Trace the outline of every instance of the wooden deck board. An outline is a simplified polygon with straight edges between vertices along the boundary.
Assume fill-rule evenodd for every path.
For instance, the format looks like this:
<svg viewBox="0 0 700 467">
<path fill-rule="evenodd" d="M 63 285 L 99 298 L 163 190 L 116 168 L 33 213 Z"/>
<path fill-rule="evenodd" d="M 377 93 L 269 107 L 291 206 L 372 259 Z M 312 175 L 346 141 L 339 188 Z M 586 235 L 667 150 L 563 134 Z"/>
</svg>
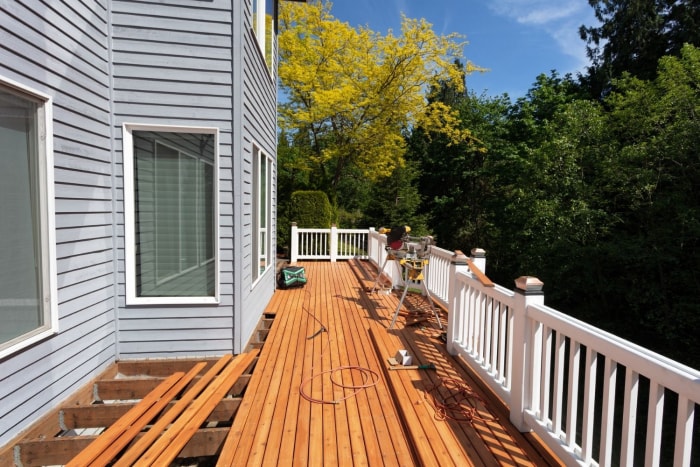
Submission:
<svg viewBox="0 0 700 467">
<path fill-rule="evenodd" d="M 304 288 L 277 291 L 266 312 L 276 316 L 219 459 L 219 465 L 518 465 L 524 466 L 553 464 L 552 460 L 538 455 L 536 448 L 520 446 L 529 441 L 518 435 L 501 411 L 493 410 L 490 397 L 477 397 L 471 402 L 477 417 L 471 421 L 439 420 L 427 390 L 447 378 L 459 379 L 476 391 L 482 390 L 477 380 L 446 352 L 434 317 L 421 298 L 409 295 L 404 305 L 409 313 L 400 317 L 394 330 L 386 330 L 400 297 L 395 293 L 366 293 L 376 271 L 348 263 L 308 262 L 299 264 L 305 267 L 308 281 Z M 406 348 L 420 363 L 429 362 L 436 365 L 436 370 L 388 370 L 386 358 L 398 347 Z M 332 383 L 362 385 L 367 379 L 356 369 L 366 369 L 379 376 L 378 383 L 351 395 L 351 389 Z M 421 320 L 419 325 L 405 326 L 416 313 Z M 307 400 L 299 394 L 301 385 L 312 401 Z"/>
<path fill-rule="evenodd" d="M 377 270 L 367 262 L 354 261 L 338 263 L 316 262 L 304 263 L 309 281 L 305 288 L 276 291 L 265 312 L 264 326 L 267 337 L 251 375 L 256 349 L 234 370 L 233 357 L 163 361 L 122 362 L 105 371 L 88 389 L 96 402 L 108 396 L 122 402 L 109 406 L 91 404 L 87 389 L 42 421 L 16 447 L 16 456 L 27 466 L 65 464 L 86 448 L 94 459 L 110 458 L 120 449 L 116 465 L 133 465 L 138 457 L 152 452 L 152 461 L 157 463 L 156 447 L 163 454 L 162 465 L 169 464 L 175 455 L 186 463 L 192 458 L 203 458 L 208 465 L 283 465 L 396 466 L 427 465 L 524 466 L 561 465 L 532 433 L 520 434 L 510 422 L 506 406 L 465 362 L 448 354 L 434 315 L 420 295 L 409 293 L 394 330 L 387 329 L 401 296 L 394 292 L 369 293 Z M 447 394 L 446 380 L 454 379 L 477 393 L 464 403 L 477 415 L 471 420 L 442 419 L 429 391 L 435 387 L 440 394 Z M 407 349 L 417 363 L 434 363 L 435 370 L 390 370 L 387 358 L 401 348 Z M 150 393 L 171 374 L 192 371 L 173 391 L 179 395 L 169 403 L 168 392 L 162 400 Z M 68 428 L 104 427 L 115 442 L 99 450 L 100 436 L 73 436 Z M 159 414 L 144 432 L 140 427 L 156 410 Z M 10 450 L 0 451 L 0 459 L 10 461 Z M 135 440 L 122 450 L 123 440 Z M 312 400 L 305 399 L 300 392 L 301 387 Z M 366 384 L 376 376 L 377 384 Z"/>
</svg>

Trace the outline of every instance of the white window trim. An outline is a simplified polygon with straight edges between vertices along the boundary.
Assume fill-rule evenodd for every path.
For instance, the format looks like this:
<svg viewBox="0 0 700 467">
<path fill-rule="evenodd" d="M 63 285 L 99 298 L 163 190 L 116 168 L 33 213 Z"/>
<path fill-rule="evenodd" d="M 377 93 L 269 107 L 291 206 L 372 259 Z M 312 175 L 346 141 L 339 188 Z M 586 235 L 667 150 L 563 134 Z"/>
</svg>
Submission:
<svg viewBox="0 0 700 467">
<path fill-rule="evenodd" d="M 126 305 L 179 305 L 220 304 L 220 263 L 219 238 L 219 129 L 215 127 L 205 127 L 166 125 L 156 125 L 133 123 L 123 123 L 123 147 L 124 193 L 125 247 L 125 273 Z M 215 292 L 213 297 L 140 297 L 136 295 L 136 284 L 134 279 L 136 270 L 136 251 L 135 244 L 136 236 L 134 183 L 133 144 L 133 131 L 171 132 L 213 134 L 215 138 L 214 171 L 214 232 Z"/>
<path fill-rule="evenodd" d="M 56 253 L 54 173 L 52 97 L 10 79 L 0 76 L 0 81 L 3 85 L 42 102 L 43 119 L 39 123 L 43 125 L 38 134 L 38 152 L 40 172 L 39 177 L 39 191 L 41 244 L 43 311 L 46 322 L 43 326 L 5 343 L 6 347 L 0 350 L 0 359 L 5 357 L 58 333 L 59 329 L 59 323 L 57 299 L 57 276 Z"/>
<path fill-rule="evenodd" d="M 257 0 L 258 7 L 257 10 L 252 11 L 254 28 L 252 28 L 258 47 L 261 56 L 266 65 L 267 71 L 271 78 L 274 78 L 276 68 L 277 56 L 275 48 L 275 36 L 274 32 L 275 28 L 274 19 L 276 15 L 276 10 L 277 4 L 274 0 L 271 5 L 272 11 L 268 11 L 267 0 Z M 273 17 L 272 31 L 270 31 L 270 43 L 267 42 L 267 24 L 266 17 L 269 13 Z M 268 64 L 268 57 L 270 62 Z"/>
<path fill-rule="evenodd" d="M 254 288 L 257 284 L 271 269 L 274 258 L 272 251 L 272 247 L 273 243 L 271 234 L 276 234 L 276 232 L 271 232 L 272 220 L 272 193 L 273 171 L 273 159 L 258 143 L 253 143 L 252 145 L 254 186 L 253 197 L 253 209 L 255 210 L 253 218 L 253 235 L 257 240 L 252 244 L 254 245 L 252 270 L 253 278 L 251 288 Z M 266 266 L 264 271 L 255 273 L 259 266 L 259 251 L 260 243 L 259 241 L 261 230 L 259 226 L 261 216 L 260 211 L 259 194 L 258 190 L 260 186 L 260 167 L 257 161 L 263 155 L 267 163 L 266 198 L 266 219 L 265 236 Z"/>
<path fill-rule="evenodd" d="M 265 41 L 266 35 L 266 12 L 267 4 L 266 0 L 258 0 L 258 6 L 257 10 L 252 13 L 257 16 L 255 19 L 256 23 L 256 28 L 255 32 L 258 44 L 264 58 L 265 55 L 266 45 Z"/>
</svg>

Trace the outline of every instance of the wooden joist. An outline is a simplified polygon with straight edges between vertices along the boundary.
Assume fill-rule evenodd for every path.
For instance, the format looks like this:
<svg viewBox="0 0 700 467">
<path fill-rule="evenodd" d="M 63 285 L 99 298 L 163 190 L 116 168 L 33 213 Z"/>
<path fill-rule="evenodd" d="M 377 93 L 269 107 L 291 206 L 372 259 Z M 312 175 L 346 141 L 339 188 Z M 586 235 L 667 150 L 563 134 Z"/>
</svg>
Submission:
<svg viewBox="0 0 700 467">
<path fill-rule="evenodd" d="M 67 463 L 78 453 L 84 449 L 98 437 L 94 435 L 81 435 L 79 436 L 66 436 L 43 439 L 35 439 L 22 442 L 21 450 L 18 459 L 21 466 L 28 466 L 62 465 Z M 216 427 L 212 428 L 200 428 L 179 454 L 181 458 L 210 457 L 215 455 L 220 448 L 229 430 L 229 427 Z M 13 461 L 9 461 L 2 466 L 10 466 L 15 465 Z M 135 438 L 136 442 L 143 437 L 143 432 Z"/>
<path fill-rule="evenodd" d="M 161 401 L 167 398 L 167 403 L 177 394 L 170 391 L 183 377 L 184 373 L 178 372 L 165 380 L 146 396 L 137 405 L 103 433 L 92 443 L 77 456 L 68 463 L 65 467 L 80 467 L 89 465 L 100 456 L 114 443 L 119 442 L 120 437 L 132 427 L 141 423 L 145 426 L 150 420 L 144 420 L 150 408 Z"/>
<path fill-rule="evenodd" d="M 164 362 L 162 367 L 150 362 L 128 362 L 117 372 L 111 370 L 104 381 L 99 379 L 91 384 L 97 403 L 89 404 L 85 401 L 60 408 L 56 414 L 60 431 L 54 435 L 21 441 L 15 450 L 15 455 L 22 466 L 64 464 L 69 466 L 98 465 L 136 465 L 149 449 L 160 442 L 161 452 L 146 465 L 167 465 L 176 457 L 213 456 L 219 451 L 229 429 L 225 426 L 208 428 L 205 423 L 230 423 L 239 407 L 242 398 L 229 395 L 242 393 L 249 381 L 249 372 L 257 357 L 258 350 L 234 357 L 227 355 L 217 360 L 207 359 Z M 107 427 L 99 436 L 86 434 L 74 436 L 72 430 L 80 430 L 89 427 Z M 116 402 L 102 403 L 100 393 L 106 395 Z M 134 396 L 139 402 L 118 402 Z M 176 371 L 165 377 L 169 370 L 190 370 L 186 372 Z M 128 387 L 126 391 L 114 391 L 119 387 Z M 144 388 L 152 389 L 144 395 Z"/>
<path fill-rule="evenodd" d="M 136 402 L 120 402 L 122 403 L 82 405 L 63 407 L 60 411 L 61 428 L 66 431 L 87 428 L 107 427 L 113 424 L 135 406 Z M 241 403 L 241 396 L 222 399 L 207 420 L 213 422 L 232 419 Z M 164 411 L 169 411 L 177 402 L 170 402 Z"/>
<path fill-rule="evenodd" d="M 201 393 L 185 410 L 171 426 L 146 451 L 133 465 L 140 465 L 144 466 L 157 465 L 168 466 L 175 459 L 187 442 L 203 423 L 219 401 L 233 385 L 238 377 L 244 373 L 252 364 L 257 356 L 258 350 L 253 351 L 237 356 Z"/>
</svg>

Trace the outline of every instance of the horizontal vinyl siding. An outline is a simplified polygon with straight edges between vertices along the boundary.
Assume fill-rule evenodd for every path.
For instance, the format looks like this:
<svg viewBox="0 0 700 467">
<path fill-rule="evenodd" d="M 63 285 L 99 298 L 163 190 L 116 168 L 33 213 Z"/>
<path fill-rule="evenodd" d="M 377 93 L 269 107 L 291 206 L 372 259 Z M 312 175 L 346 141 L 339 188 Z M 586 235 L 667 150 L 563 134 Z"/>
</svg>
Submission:
<svg viewBox="0 0 700 467">
<path fill-rule="evenodd" d="M 252 251 L 253 220 L 252 145 L 256 144 L 267 154 L 273 158 L 273 175 L 276 175 L 276 83 L 269 73 L 250 23 L 246 23 L 243 33 L 243 53 L 242 86 L 243 112 L 242 126 L 241 171 L 242 172 L 240 217 L 242 237 L 236 241 L 241 244 L 242 257 L 241 312 L 239 329 L 237 333 L 242 346 L 248 342 L 274 290 L 275 266 L 269 268 L 253 287 L 252 270 L 256 255 Z M 276 251 L 276 210 L 273 209 L 272 225 L 268 228 L 273 236 L 272 252 Z M 272 200 L 276 200 L 276 178 L 273 177 Z"/>
<path fill-rule="evenodd" d="M 107 6 L 104 0 L 73 0 L 62 2 L 34 0 L 0 2 L 0 74 L 53 97 L 53 126 L 58 288 L 59 333 L 0 361 L 0 445 L 70 395 L 114 360 L 115 353 L 114 268 L 113 189 L 109 107 L 109 68 L 107 58 Z"/>
<path fill-rule="evenodd" d="M 220 204 L 230 201 L 232 118 L 232 10 L 230 0 L 215 0 L 211 2 L 194 1 L 172 4 L 144 1 L 114 1 L 112 11 L 114 95 L 118 154 L 121 154 L 121 126 L 123 122 L 165 125 L 219 127 L 219 188 Z M 119 216 L 119 259 L 118 263 L 119 323 L 119 359 L 216 355 L 231 352 L 233 348 L 233 302 L 232 257 L 229 253 L 222 254 L 223 249 L 229 247 L 232 236 L 233 212 L 230 208 L 220 209 L 219 286 L 221 303 L 217 305 L 185 306 L 125 306 L 124 224 L 123 215 Z M 120 177 L 120 200 L 123 200 L 123 181 Z"/>
</svg>

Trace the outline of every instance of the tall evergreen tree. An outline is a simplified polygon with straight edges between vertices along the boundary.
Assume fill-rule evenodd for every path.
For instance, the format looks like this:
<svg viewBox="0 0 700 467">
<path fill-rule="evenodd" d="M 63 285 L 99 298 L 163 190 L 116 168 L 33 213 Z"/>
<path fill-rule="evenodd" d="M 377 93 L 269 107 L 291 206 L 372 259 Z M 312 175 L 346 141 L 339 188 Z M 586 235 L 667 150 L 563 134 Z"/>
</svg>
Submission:
<svg viewBox="0 0 700 467">
<path fill-rule="evenodd" d="M 642 79 L 652 79 L 656 76 L 657 62 L 664 55 L 678 56 L 684 43 L 700 46 L 700 3 L 695 0 L 588 0 L 600 24 L 596 26 L 580 26 L 580 37 L 587 42 L 587 52 L 591 62 L 586 76 L 582 77 L 582 81 L 591 89 L 592 95 L 599 97 L 608 93 L 615 78 L 619 78 L 625 72 Z"/>
</svg>

